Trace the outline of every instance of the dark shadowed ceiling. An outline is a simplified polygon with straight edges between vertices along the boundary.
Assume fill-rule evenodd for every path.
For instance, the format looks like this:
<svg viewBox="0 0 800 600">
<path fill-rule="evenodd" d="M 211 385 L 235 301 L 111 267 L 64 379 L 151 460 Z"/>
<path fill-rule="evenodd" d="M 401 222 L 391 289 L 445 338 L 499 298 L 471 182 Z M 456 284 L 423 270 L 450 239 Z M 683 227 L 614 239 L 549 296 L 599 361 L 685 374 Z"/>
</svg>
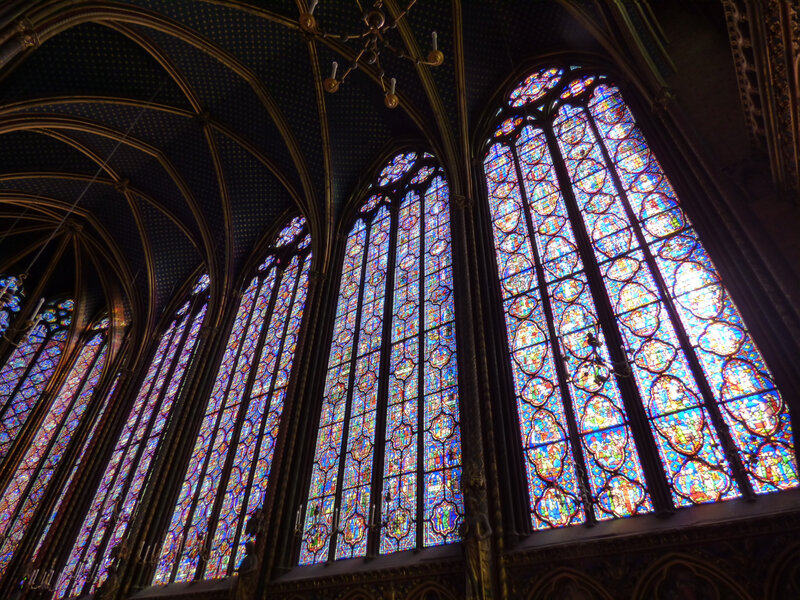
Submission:
<svg viewBox="0 0 800 600">
<path fill-rule="evenodd" d="M 0 10 L 0 32 L 35 32 L 33 46 L 13 55 L 0 71 L 0 272 L 21 273 L 77 199 L 70 226 L 60 227 L 29 274 L 32 282 L 62 245 L 65 250 L 46 293 L 72 293 L 77 268 L 87 311 L 97 311 L 113 296 L 132 317 L 153 325 L 172 296 L 202 267 L 210 270 L 218 292 L 236 285 L 245 262 L 261 240 L 289 211 L 301 211 L 310 222 L 320 266 L 327 260 L 342 209 L 372 166 L 401 141 L 421 141 L 433 149 L 450 174 L 470 169 L 469 137 L 497 89 L 532 56 L 568 50 L 610 56 L 618 63 L 629 59 L 608 45 L 614 17 L 598 8 L 601 3 L 518 0 L 419 0 L 394 33 L 393 41 L 414 56 L 430 50 L 430 33 L 436 29 L 446 61 L 438 68 L 421 67 L 394 57 L 382 57 L 387 76 L 396 77 L 400 108 L 387 110 L 373 69 L 360 69 L 333 95 L 320 89 L 334 59 L 344 66 L 353 55 L 338 41 L 310 39 L 297 24 L 306 2 L 286 0 L 224 2 L 217 0 L 136 0 L 109 2 L 8 0 Z M 361 14 L 357 0 L 322 0 L 315 13 L 320 28 L 337 33 L 361 30 Z M 638 44 L 657 45 L 653 31 L 643 26 Z M 401 0 L 384 1 L 388 14 L 403 8 Z M 464 88 L 464 104 L 460 105 L 458 90 Z"/>
</svg>

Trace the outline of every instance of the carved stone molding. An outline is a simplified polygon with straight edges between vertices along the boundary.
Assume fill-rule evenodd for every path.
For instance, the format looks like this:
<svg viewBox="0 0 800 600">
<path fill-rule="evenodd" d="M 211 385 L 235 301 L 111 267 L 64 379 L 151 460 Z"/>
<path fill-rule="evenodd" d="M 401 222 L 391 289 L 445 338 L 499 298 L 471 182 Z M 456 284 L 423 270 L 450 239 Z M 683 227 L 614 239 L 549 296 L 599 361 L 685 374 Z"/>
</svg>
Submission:
<svg viewBox="0 0 800 600">
<path fill-rule="evenodd" d="M 784 198 L 796 200 L 800 187 L 800 6 L 793 0 L 722 0 L 741 99 L 749 135 L 754 146 L 768 153 L 774 182 L 779 192 Z"/>
<path fill-rule="evenodd" d="M 290 598 L 294 600 L 308 599 L 321 600 L 375 600 L 392 598 L 401 599 L 425 599 L 425 589 L 432 587 L 440 587 L 439 598 L 448 599 L 442 592 L 447 589 L 452 594 L 452 598 L 463 598 L 465 593 L 463 585 L 463 564 L 459 561 L 442 561 L 438 560 L 410 566 L 386 569 L 375 571 L 365 571 L 348 574 L 338 574 L 333 576 L 273 583 L 267 587 L 267 596 L 271 598 Z"/>
</svg>

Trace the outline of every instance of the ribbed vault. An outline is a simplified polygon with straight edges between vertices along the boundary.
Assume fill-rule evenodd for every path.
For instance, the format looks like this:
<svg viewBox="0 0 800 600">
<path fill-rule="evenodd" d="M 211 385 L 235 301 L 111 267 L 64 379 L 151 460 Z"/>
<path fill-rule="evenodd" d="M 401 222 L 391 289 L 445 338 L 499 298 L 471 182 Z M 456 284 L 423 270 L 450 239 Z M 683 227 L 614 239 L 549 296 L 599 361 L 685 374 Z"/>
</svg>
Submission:
<svg viewBox="0 0 800 600">
<path fill-rule="evenodd" d="M 70 220 L 82 226 L 70 233 L 88 258 L 86 282 L 106 281 L 101 293 L 93 292 L 98 304 L 113 297 L 145 332 L 154 327 L 165 305 L 200 267 L 210 271 L 217 298 L 238 283 L 241 267 L 268 230 L 284 215 L 298 210 L 310 221 L 319 268 L 323 268 L 332 248 L 337 219 L 368 167 L 403 140 L 424 142 L 440 157 L 457 194 L 466 194 L 471 167 L 469 133 L 506 75 L 520 65 L 515 57 L 571 50 L 598 55 L 612 53 L 601 34 L 608 21 L 593 22 L 591 11 L 560 2 L 473 2 L 420 0 L 397 28 L 396 40 L 409 54 L 420 55 L 429 50 L 431 30 L 437 30 L 446 62 L 436 69 L 389 57 L 383 61 L 388 75 L 397 78 L 400 108 L 386 110 L 374 68 L 359 68 L 335 95 L 323 93 L 320 80 L 333 59 L 344 65 L 354 57 L 350 49 L 338 41 L 314 39 L 303 33 L 296 18 L 306 10 L 306 1 L 132 0 L 113 2 L 16 0 L 0 8 L 0 227 L 7 235 L 0 244 L 0 271 L 21 273 L 78 197 L 82 197 Z M 359 2 L 321 1 L 315 16 L 323 29 L 336 32 L 360 29 Z M 386 11 L 396 13 L 405 5 L 398 0 L 385 0 Z M 56 244 L 51 241 L 38 262 L 46 263 Z M 505 32 L 504 36 L 480 36 L 482 29 Z M 60 292 L 55 278 L 47 293 Z"/>
</svg>

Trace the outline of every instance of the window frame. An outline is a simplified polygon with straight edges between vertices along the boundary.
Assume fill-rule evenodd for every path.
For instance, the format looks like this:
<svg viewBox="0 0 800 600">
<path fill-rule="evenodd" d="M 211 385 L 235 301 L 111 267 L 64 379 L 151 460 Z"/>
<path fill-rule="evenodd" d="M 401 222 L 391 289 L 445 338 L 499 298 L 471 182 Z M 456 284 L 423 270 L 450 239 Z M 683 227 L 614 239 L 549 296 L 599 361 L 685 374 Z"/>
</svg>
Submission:
<svg viewBox="0 0 800 600">
<path fill-rule="evenodd" d="M 507 328 L 493 234 L 488 185 L 484 162 L 491 146 L 500 139 L 511 147 L 524 125 L 515 126 L 512 136 L 494 136 L 500 124 L 514 112 L 532 112 L 523 106 L 515 109 L 508 105 L 509 94 L 527 77 L 547 67 L 564 68 L 564 77 L 594 74 L 604 76 L 607 83 L 619 89 L 643 136 L 673 187 L 680 207 L 689 217 L 723 282 L 771 372 L 776 388 L 782 391 L 783 400 L 793 426 L 794 456 L 798 459 L 799 414 L 790 391 L 798 389 L 797 377 L 787 376 L 784 361 L 777 354 L 769 332 L 775 332 L 774 324 L 763 320 L 757 294 L 741 281 L 749 275 L 737 260 L 729 256 L 730 238 L 709 223 L 726 210 L 724 195 L 707 172 L 707 165 L 698 158 L 694 147 L 678 148 L 674 136 L 665 135 L 663 113 L 656 105 L 642 100 L 639 83 L 615 67 L 595 57 L 558 54 L 525 63 L 508 77 L 492 97 L 472 140 L 478 207 L 476 229 L 482 245 L 481 278 L 488 284 L 482 292 L 489 314 L 485 330 L 490 364 L 493 413 L 500 415 L 498 453 L 506 453 L 507 461 L 500 461 L 501 493 L 505 493 L 503 522 L 512 535 L 521 540 L 520 549 L 605 535 L 609 532 L 637 532 L 670 527 L 664 518 L 688 512 L 710 522 L 730 517 L 733 512 L 747 517 L 776 510 L 785 510 L 792 497 L 800 497 L 800 489 L 791 489 L 760 495 L 746 492 L 751 486 L 741 488 L 743 497 L 684 507 L 689 511 L 672 508 L 665 476 L 660 477 L 655 486 L 647 478 L 647 490 L 662 497 L 653 513 L 593 522 L 588 518 L 582 527 L 568 525 L 536 531 L 531 524 L 527 476 L 522 448 L 515 388 L 510 358 Z M 606 296 L 605 287 L 591 282 L 593 300 L 599 295 Z M 707 380 L 697 365 L 692 370 L 700 386 Z M 703 201 L 703 194 L 714 197 L 713 208 Z M 559 84 L 533 103 L 538 104 L 547 93 L 565 89 Z M 663 471 L 659 456 L 646 457 L 657 462 L 654 466 Z M 561 190 L 565 197 L 573 193 L 570 186 Z M 640 425 L 651 436 L 644 416 Z M 642 435 L 637 432 L 632 435 L 638 446 Z M 549 128 L 555 117 L 554 113 L 546 118 Z M 748 249 L 735 246 L 735 251 L 744 254 Z M 639 415 L 629 415 L 630 421 L 640 421 Z M 559 183 L 571 182 L 566 173 Z M 599 316 L 601 329 L 606 316 Z M 553 168 L 566 168 L 563 163 Z"/>
<path fill-rule="evenodd" d="M 386 267 L 385 295 L 380 349 L 380 375 L 377 382 L 377 403 L 370 488 L 370 504 L 375 503 L 374 522 L 381 523 L 382 500 L 375 500 L 383 496 L 387 406 L 393 312 L 388 309 L 390 295 L 394 294 L 398 223 L 401 201 L 410 190 L 415 189 L 422 198 L 437 176 L 441 177 L 448 190 L 448 208 L 450 212 L 451 241 L 454 207 L 452 183 L 445 167 L 431 148 L 419 143 L 406 143 L 382 152 L 365 172 L 339 220 L 335 249 L 330 262 L 336 267 L 329 273 L 329 283 L 322 300 L 327 309 L 320 317 L 326 325 L 319 339 L 318 363 L 324 365 L 315 381 L 310 395 L 315 404 L 309 420 L 309 438 L 302 462 L 304 476 L 300 481 L 297 513 L 293 515 L 302 530 L 295 523 L 290 564 L 291 569 L 309 573 L 329 564 L 346 565 L 361 560 L 375 560 L 395 564 L 400 560 L 399 555 L 425 553 L 434 556 L 450 556 L 460 552 L 461 540 L 425 547 L 422 530 L 424 525 L 424 486 L 418 483 L 417 490 L 416 542 L 414 548 L 380 554 L 382 525 L 372 527 L 368 524 L 365 556 L 336 558 L 337 531 L 329 532 L 327 558 L 323 562 L 300 563 L 301 548 L 307 532 L 304 527 L 309 516 L 309 496 L 327 374 L 348 239 L 357 221 L 365 217 L 365 245 L 360 269 L 364 270 L 369 253 L 369 230 L 380 208 L 386 205 L 390 222 Z M 342 502 L 344 464 L 347 453 L 346 440 L 353 394 L 355 371 L 352 367 L 346 394 L 345 415 L 342 425 L 337 483 L 333 506 L 341 508 Z M 389 166 L 394 158 L 407 153 L 417 153 L 417 158 L 410 170 L 386 185 L 392 189 L 390 194 L 377 184 L 382 171 Z M 458 470 L 463 470 L 463 400 L 459 394 L 457 403 L 460 453 Z M 421 448 L 425 429 L 419 426 L 416 480 L 421 483 L 424 477 Z M 409 182 L 419 170 L 427 166 L 432 167 L 432 172 L 419 184 L 408 187 Z M 368 210 L 362 212 L 363 207 L 377 192 L 391 198 L 389 202 L 379 202 Z M 346 361 L 355 365 L 357 358 L 356 340 L 360 327 L 355 323 L 351 357 Z M 456 342 L 456 362 L 458 366 L 458 328 L 462 317 L 456 315 L 452 321 Z M 363 282 L 357 294 L 359 321 L 364 304 Z M 421 409 L 424 396 L 424 385 L 420 385 L 417 400 Z M 459 487 L 461 500 L 460 519 L 464 520 L 463 490 Z M 455 282 L 456 276 L 451 244 L 451 272 Z M 424 255 L 420 252 L 421 280 L 424 276 Z M 462 372 L 459 366 L 456 386 L 459 390 Z M 424 311 L 424 303 L 420 303 L 419 310 Z M 455 284 L 451 293 L 457 292 Z"/>
</svg>

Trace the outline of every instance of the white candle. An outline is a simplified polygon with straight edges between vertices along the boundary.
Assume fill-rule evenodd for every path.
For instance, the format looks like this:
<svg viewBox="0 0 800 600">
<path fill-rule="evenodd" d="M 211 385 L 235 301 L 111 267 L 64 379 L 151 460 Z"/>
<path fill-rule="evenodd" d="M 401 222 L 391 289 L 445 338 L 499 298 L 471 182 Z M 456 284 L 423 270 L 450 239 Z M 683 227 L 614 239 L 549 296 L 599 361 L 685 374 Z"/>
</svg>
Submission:
<svg viewBox="0 0 800 600">
<path fill-rule="evenodd" d="M 390 83 L 390 94 L 395 94 L 396 82 L 396 78 L 391 78 Z"/>
<path fill-rule="evenodd" d="M 436 31 L 432 31 L 432 42 L 433 50 L 436 51 L 438 50 L 438 36 Z"/>
<path fill-rule="evenodd" d="M 338 63 L 334 60 L 332 63 L 331 75 L 330 76 L 331 79 L 335 79 L 338 67 Z"/>
</svg>

